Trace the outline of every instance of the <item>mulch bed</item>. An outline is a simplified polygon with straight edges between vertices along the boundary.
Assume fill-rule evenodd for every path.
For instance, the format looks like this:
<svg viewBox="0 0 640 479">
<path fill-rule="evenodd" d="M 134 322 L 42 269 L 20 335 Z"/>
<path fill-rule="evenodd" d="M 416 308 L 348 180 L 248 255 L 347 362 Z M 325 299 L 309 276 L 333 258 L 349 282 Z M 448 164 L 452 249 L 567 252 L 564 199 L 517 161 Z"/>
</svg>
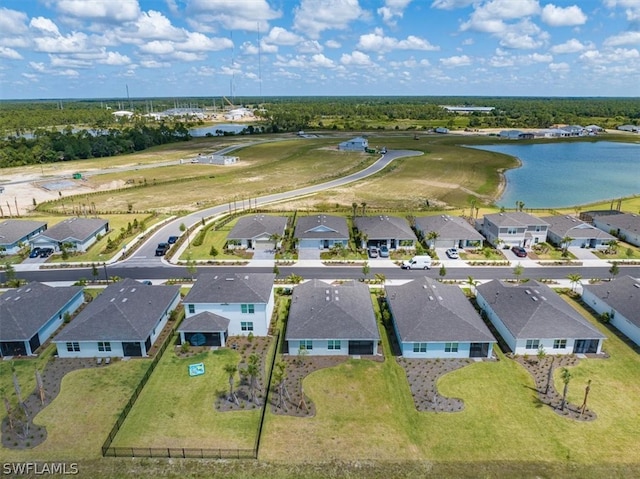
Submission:
<svg viewBox="0 0 640 479">
<path fill-rule="evenodd" d="M 238 403 L 229 400 L 229 391 L 228 386 L 224 391 L 220 391 L 217 396 L 215 402 L 215 408 L 220 411 L 235 411 L 258 408 L 263 404 L 266 394 L 265 385 L 266 379 L 263 375 L 266 367 L 270 345 L 274 337 L 254 337 L 250 339 L 247 336 L 229 337 L 227 341 L 227 346 L 238 350 L 241 356 L 238 366 L 238 372 L 246 369 L 248 362 L 250 356 L 255 353 L 260 357 L 259 369 L 263 374 L 257 378 L 257 389 L 256 393 L 257 399 L 256 404 L 250 400 L 250 394 L 249 379 L 244 377 L 240 373 L 240 381 L 234 381 L 234 392 L 238 399 Z"/>
<path fill-rule="evenodd" d="M 11 430 L 8 416 L 4 417 L 1 424 L 2 444 L 4 448 L 21 450 L 32 448 L 44 442 L 47 437 L 46 427 L 33 424 L 33 418 L 56 398 L 60 391 L 62 378 L 68 373 L 74 370 L 97 367 L 107 367 L 97 365 L 95 358 L 80 359 L 62 358 L 52 358 L 41 373 L 45 394 L 45 402 L 41 402 L 40 396 L 37 387 L 24 401 L 28 417 L 28 434 L 24 437 L 22 423 L 18 420 L 14 420 L 14 428 Z"/>
<path fill-rule="evenodd" d="M 553 376 L 555 369 L 559 368 L 576 366 L 580 359 L 574 355 L 546 356 L 542 359 L 520 356 L 514 356 L 510 355 L 510 358 L 522 365 L 531 375 L 534 379 L 535 387 L 540 403 L 549 407 L 557 414 L 572 419 L 580 421 L 591 421 L 597 418 L 596 414 L 588 408 L 566 402 L 563 410 L 560 409 L 562 401 L 562 393 L 557 390 L 553 380 Z M 564 387 L 562 381 L 558 386 L 561 391 Z M 569 387 L 572 387 L 572 383 L 569 383 Z M 601 355 L 597 357 L 605 357 Z"/>
<path fill-rule="evenodd" d="M 464 367 L 475 362 L 471 359 L 464 358 L 456 359 L 410 359 L 399 357 L 397 362 L 405 371 L 413 398 L 417 410 L 423 412 L 461 412 L 464 408 L 464 403 L 461 399 L 442 396 L 437 389 L 437 382 L 440 377 L 448 373 Z"/>
</svg>

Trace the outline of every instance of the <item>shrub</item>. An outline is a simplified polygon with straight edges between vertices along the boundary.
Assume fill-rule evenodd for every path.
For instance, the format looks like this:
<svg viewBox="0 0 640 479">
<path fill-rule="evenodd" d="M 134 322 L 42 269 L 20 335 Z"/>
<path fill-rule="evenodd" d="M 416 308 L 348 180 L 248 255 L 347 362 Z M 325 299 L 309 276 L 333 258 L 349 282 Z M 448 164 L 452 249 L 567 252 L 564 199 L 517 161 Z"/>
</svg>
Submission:
<svg viewBox="0 0 640 479">
<path fill-rule="evenodd" d="M 181 346 L 181 348 L 180 348 L 182 353 L 188 353 L 190 349 L 190 345 L 189 341 L 185 341 Z"/>
</svg>

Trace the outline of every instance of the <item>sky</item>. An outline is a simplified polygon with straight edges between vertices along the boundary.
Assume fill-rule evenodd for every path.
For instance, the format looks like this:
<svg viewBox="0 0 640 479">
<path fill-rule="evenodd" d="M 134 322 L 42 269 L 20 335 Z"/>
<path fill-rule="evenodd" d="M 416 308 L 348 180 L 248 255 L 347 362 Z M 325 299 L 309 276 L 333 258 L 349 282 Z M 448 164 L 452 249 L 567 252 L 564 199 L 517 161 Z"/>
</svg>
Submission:
<svg viewBox="0 0 640 479">
<path fill-rule="evenodd" d="M 153 97 L 332 96 L 340 95 L 405 96 L 453 95 L 484 96 L 640 96 L 640 0 L 354 0 L 0 0 L 0 99 L 83 98 L 127 98 Z"/>
</svg>

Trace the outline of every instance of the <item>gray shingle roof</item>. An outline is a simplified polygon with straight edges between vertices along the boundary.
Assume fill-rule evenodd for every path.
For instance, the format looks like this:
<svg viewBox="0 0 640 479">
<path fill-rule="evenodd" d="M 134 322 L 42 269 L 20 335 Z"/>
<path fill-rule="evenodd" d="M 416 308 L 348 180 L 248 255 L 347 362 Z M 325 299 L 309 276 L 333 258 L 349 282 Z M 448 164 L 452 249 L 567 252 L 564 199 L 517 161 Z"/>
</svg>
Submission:
<svg viewBox="0 0 640 479">
<path fill-rule="evenodd" d="M 207 311 L 205 311 L 185 319 L 177 330 L 179 332 L 192 332 L 196 333 L 201 332 L 219 332 L 226 331 L 231 320 Z"/>
<path fill-rule="evenodd" d="M 228 239 L 251 239 L 263 236 L 270 236 L 273 234 L 283 235 L 287 224 L 287 217 L 259 214 L 240 218 L 234 227 L 228 235 Z"/>
<path fill-rule="evenodd" d="M 79 286 L 59 287 L 53 287 L 37 282 L 32 282 L 17 289 L 8 291 L 0 297 L 0 341 L 21 341 L 28 340 L 83 289 Z"/>
<path fill-rule="evenodd" d="M 184 299 L 184 303 L 249 303 L 253 304 L 262 303 L 266 304 L 269 300 L 275 277 L 274 273 L 240 273 L 226 274 L 200 273 L 194 285 Z"/>
<path fill-rule="evenodd" d="M 542 219 L 528 213 L 516 211 L 518 212 L 511 212 L 495 213 L 484 215 L 484 218 L 499 226 L 517 226 L 540 225 L 546 225 L 547 223 Z"/>
<path fill-rule="evenodd" d="M 83 242 L 95 234 L 107 225 L 109 221 L 98 218 L 82 218 L 77 217 L 67 219 L 53 226 L 46 231 L 42 233 L 42 236 L 61 242 L 70 239 L 74 239 Z"/>
<path fill-rule="evenodd" d="M 568 338 L 591 339 L 603 339 L 606 337 L 601 333 L 548 286 L 535 281 L 531 281 L 524 284 L 513 285 L 495 280 L 477 286 L 478 295 L 482 296 L 506 327 L 516 339 L 547 339 Z"/>
<path fill-rule="evenodd" d="M 364 283 L 349 281 L 339 285 L 330 285 L 319 280 L 315 279 L 295 287 L 293 291 L 292 300 L 287 323 L 286 340 L 311 339 L 379 340 L 379 334 L 371 300 L 369 289 Z"/>
<path fill-rule="evenodd" d="M 299 239 L 349 239 L 349 230 L 346 219 L 344 217 L 328 215 L 314 215 L 299 217 L 296 226 L 294 236 Z"/>
<path fill-rule="evenodd" d="M 26 237 L 30 234 L 47 225 L 46 222 L 26 220 L 9 220 L 0 222 L 0 245 L 11 245 Z"/>
<path fill-rule="evenodd" d="M 583 289 L 589 291 L 604 302 L 617 311 L 636 326 L 640 327 L 640 281 L 628 275 L 616 278 L 613 281 L 599 284 L 594 284 L 584 285 Z"/>
<path fill-rule="evenodd" d="M 461 239 L 472 240 L 484 240 L 484 237 L 477 231 L 465 220 L 459 217 L 452 217 L 448 215 L 434 215 L 430 216 L 420 217 L 415 218 L 416 228 L 426 233 L 433 231 L 439 234 L 438 240 L 457 240 Z"/>
<path fill-rule="evenodd" d="M 423 277 L 400 286 L 385 286 L 387 299 L 401 342 L 488 342 L 495 341 L 488 328 L 459 287 L 455 285 L 442 284 L 428 277 Z"/>
<path fill-rule="evenodd" d="M 617 228 L 640 234 L 640 215 L 632 213 L 625 213 L 623 214 L 612 215 L 608 215 L 605 217 L 599 217 L 598 220 L 599 223 L 605 223 L 613 228 Z"/>
<path fill-rule="evenodd" d="M 408 222 L 404 219 L 399 217 L 382 215 L 378 216 L 374 216 L 356 217 L 354 221 L 356 228 L 361 232 L 366 233 L 369 239 L 404 239 L 417 240 L 417 239 Z"/>
<path fill-rule="evenodd" d="M 598 239 L 605 241 L 616 239 L 613 236 L 597 228 L 574 217 L 565 215 L 556 215 L 541 218 L 550 225 L 549 232 L 554 234 L 562 238 L 567 236 L 576 239 Z"/>
<path fill-rule="evenodd" d="M 70 341 L 145 341 L 159 321 L 163 314 L 179 294 L 179 286 L 167 286 L 145 285 L 128 278 L 119 282 L 111 284 L 96 298 L 56 336 L 55 342 Z"/>
</svg>

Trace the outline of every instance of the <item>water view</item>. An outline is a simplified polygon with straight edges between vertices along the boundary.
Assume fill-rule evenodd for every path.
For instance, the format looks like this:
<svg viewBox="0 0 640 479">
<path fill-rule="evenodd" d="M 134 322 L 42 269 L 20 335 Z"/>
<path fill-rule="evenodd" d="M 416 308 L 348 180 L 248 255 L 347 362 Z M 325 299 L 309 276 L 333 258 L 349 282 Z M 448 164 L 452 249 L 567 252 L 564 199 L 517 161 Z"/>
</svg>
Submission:
<svg viewBox="0 0 640 479">
<path fill-rule="evenodd" d="M 517 201 L 524 201 L 525 207 L 538 208 L 567 207 L 640 194 L 640 144 L 599 141 L 597 142 L 566 142 L 535 144 L 505 144 L 484 146 L 476 148 L 505 154 L 516 157 L 521 161 L 522 166 L 505 172 L 507 186 L 502 196 L 497 202 L 499 206 L 514 207 Z"/>
<path fill-rule="evenodd" d="M 209 134 L 216 136 L 220 136 L 220 132 L 223 132 L 239 134 L 243 129 L 249 126 L 245 124 L 240 125 L 236 124 L 216 124 L 211 126 L 195 128 L 188 131 L 193 137 L 203 137 Z"/>
</svg>

